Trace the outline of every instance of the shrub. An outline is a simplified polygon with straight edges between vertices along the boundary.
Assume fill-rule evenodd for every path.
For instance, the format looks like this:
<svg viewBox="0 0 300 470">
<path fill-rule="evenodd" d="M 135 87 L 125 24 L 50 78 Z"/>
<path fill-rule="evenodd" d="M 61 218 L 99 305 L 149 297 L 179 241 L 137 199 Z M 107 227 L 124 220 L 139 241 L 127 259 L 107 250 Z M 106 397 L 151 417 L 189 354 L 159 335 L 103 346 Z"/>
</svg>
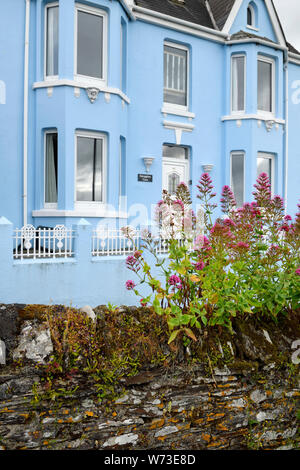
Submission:
<svg viewBox="0 0 300 470">
<path fill-rule="evenodd" d="M 254 201 L 237 208 L 234 195 L 228 185 L 223 188 L 221 200 L 221 208 L 224 216 L 213 221 L 213 215 L 217 205 L 214 201 L 216 196 L 210 176 L 206 173 L 201 176 L 198 186 L 198 197 L 202 204 L 204 215 L 204 224 L 201 230 L 196 224 L 194 215 L 186 202 L 190 202 L 185 188 L 185 201 L 179 198 L 177 193 L 175 200 L 164 191 L 163 200 L 158 203 L 158 220 L 162 230 L 162 221 L 168 220 L 169 226 L 168 256 L 164 257 L 159 256 L 157 250 L 158 241 L 149 233 L 144 234 L 142 248 L 126 259 L 127 267 L 135 274 L 139 281 L 127 281 L 126 287 L 140 297 L 139 286 L 146 283 L 150 288 L 150 294 L 141 300 L 142 304 L 152 304 L 157 314 L 165 317 L 169 325 L 171 343 L 182 332 L 195 340 L 196 329 L 218 325 L 232 330 L 232 318 L 239 316 L 246 319 L 251 316 L 276 320 L 279 313 L 287 313 L 300 307 L 300 210 L 293 223 L 291 216 L 285 215 L 283 201 L 280 196 L 271 196 L 269 179 L 265 173 L 260 175 L 254 187 Z M 154 258 L 154 266 L 160 270 L 160 276 L 155 276 L 145 256 L 148 251 Z M 190 230 L 185 230 L 187 218 Z M 180 210 L 174 211 L 174 205 Z"/>
</svg>

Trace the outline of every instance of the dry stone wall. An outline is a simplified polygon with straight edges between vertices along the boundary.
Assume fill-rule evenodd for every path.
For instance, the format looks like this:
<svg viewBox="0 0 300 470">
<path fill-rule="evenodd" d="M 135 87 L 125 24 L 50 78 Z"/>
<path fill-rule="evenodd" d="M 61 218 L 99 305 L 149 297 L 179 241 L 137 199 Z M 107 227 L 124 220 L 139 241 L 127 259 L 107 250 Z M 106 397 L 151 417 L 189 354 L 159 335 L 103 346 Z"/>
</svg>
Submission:
<svg viewBox="0 0 300 470">
<path fill-rule="evenodd" d="M 299 366 L 291 364 L 283 367 L 273 362 L 269 363 L 242 361 L 235 367 L 214 367 L 210 372 L 203 364 L 181 363 L 168 368 L 140 371 L 136 376 L 124 379 L 122 384 L 123 390 L 115 400 L 100 402 L 94 387 L 82 381 L 80 375 L 68 383 L 61 382 L 60 386 L 64 391 L 59 399 L 53 401 L 43 399 L 41 395 L 43 380 L 40 369 L 31 362 L 20 364 L 9 361 L 6 366 L 0 366 L 0 450 L 27 449 L 134 449 L 191 450 L 224 449 L 238 450 L 255 449 L 299 449 L 299 405 L 300 399 Z M 9 323 L 10 313 L 6 325 L 6 339 L 9 357 L 20 350 L 24 336 L 13 339 L 17 330 Z M 31 331 L 28 324 L 23 325 L 18 331 L 31 335 Z"/>
</svg>

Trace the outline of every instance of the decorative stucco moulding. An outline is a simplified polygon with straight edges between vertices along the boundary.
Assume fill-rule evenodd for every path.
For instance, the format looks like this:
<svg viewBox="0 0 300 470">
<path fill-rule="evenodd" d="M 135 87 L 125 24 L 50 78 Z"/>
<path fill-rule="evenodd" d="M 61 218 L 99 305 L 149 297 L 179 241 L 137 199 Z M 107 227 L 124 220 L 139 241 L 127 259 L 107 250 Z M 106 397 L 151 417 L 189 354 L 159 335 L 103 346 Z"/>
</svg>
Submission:
<svg viewBox="0 0 300 470">
<path fill-rule="evenodd" d="M 86 91 L 89 99 L 92 104 L 95 102 L 99 94 L 100 90 L 98 88 L 94 87 L 90 87 L 86 88 Z"/>
</svg>

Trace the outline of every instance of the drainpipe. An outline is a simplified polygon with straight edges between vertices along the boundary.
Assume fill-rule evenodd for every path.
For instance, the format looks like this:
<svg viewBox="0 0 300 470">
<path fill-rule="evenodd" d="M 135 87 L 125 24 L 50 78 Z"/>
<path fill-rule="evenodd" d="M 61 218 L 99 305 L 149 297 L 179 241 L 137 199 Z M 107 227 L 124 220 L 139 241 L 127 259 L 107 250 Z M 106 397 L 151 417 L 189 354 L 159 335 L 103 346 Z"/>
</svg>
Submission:
<svg viewBox="0 0 300 470">
<path fill-rule="evenodd" d="M 25 0 L 26 4 L 25 19 L 25 30 L 24 53 L 24 108 L 23 117 L 24 121 L 23 128 L 23 197 L 23 225 L 27 225 L 27 184 L 28 172 L 27 168 L 28 162 L 28 95 L 29 73 L 29 43 L 30 21 L 30 0 Z"/>
<path fill-rule="evenodd" d="M 285 51 L 284 58 L 285 85 L 285 175 L 284 190 L 285 210 L 287 213 L 288 191 L 288 166 L 289 148 L 289 144 L 288 140 L 289 134 L 289 115 L 288 117 L 289 109 L 289 86 L 288 79 L 289 81 L 288 70 L 288 51 Z"/>
</svg>

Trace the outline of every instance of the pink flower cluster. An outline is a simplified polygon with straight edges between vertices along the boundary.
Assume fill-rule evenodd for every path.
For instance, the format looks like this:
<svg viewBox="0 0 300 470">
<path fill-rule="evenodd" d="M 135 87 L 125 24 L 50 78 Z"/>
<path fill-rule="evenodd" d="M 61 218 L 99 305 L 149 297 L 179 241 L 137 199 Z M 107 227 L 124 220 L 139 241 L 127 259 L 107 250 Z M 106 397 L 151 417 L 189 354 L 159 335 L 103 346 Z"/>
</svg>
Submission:
<svg viewBox="0 0 300 470">
<path fill-rule="evenodd" d="M 176 275 L 171 275 L 168 281 L 168 282 L 170 286 L 174 286 L 174 288 L 181 289 L 182 287 L 182 283 L 180 278 Z"/>
<path fill-rule="evenodd" d="M 133 290 L 135 288 L 136 284 L 133 282 L 135 281 L 129 280 L 127 281 L 126 282 L 126 289 L 129 290 Z"/>
<path fill-rule="evenodd" d="M 128 269 L 134 272 L 138 272 L 140 268 L 140 263 L 138 258 L 142 255 L 141 254 L 139 255 L 137 254 L 141 252 L 135 252 L 135 254 L 133 255 L 128 256 L 126 260 L 126 265 Z"/>
</svg>

